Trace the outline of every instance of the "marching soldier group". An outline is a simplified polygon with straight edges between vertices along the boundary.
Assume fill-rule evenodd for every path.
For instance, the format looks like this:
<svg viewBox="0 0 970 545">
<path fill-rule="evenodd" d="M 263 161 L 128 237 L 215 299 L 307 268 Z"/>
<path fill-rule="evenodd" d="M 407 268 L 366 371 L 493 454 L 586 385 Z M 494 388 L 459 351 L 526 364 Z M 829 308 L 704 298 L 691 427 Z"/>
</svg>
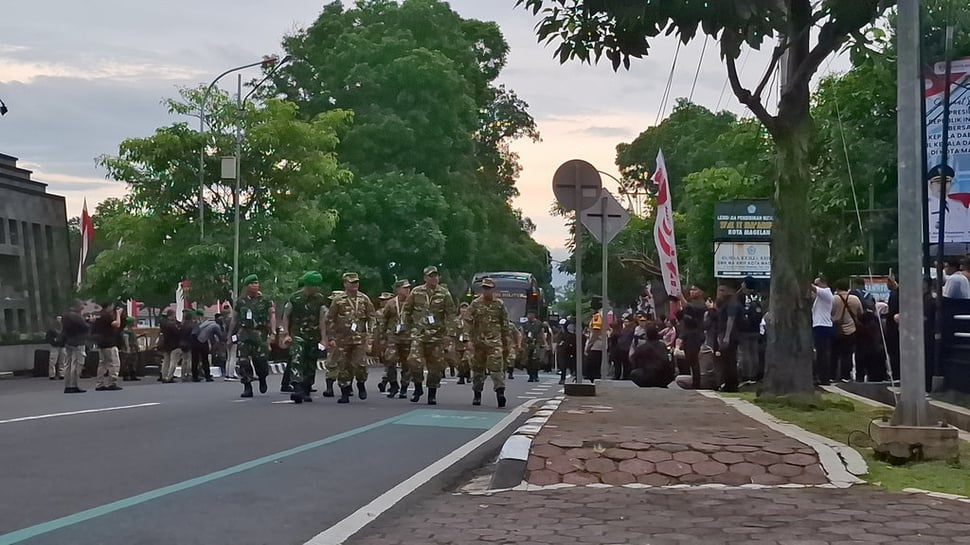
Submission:
<svg viewBox="0 0 970 545">
<path fill-rule="evenodd" d="M 459 384 L 472 383 L 473 405 L 481 405 L 486 375 L 491 377 L 498 407 L 505 407 L 505 371 L 511 367 L 519 341 L 517 328 L 511 325 L 504 304 L 495 295 L 495 282 L 488 277 L 481 281 L 482 294 L 470 303 L 457 308 L 449 290 L 441 284 L 437 267 L 429 266 L 423 270 L 424 283 L 413 288 L 407 279 L 394 283 L 394 293 L 383 293 L 376 309 L 370 298 L 360 291 L 358 274 L 350 271 L 342 276 L 343 291 L 334 291 L 328 298 L 321 294 L 322 274 L 308 271 L 299 281 L 300 290 L 288 297 L 278 330 L 272 302 L 260 295 L 258 278 L 253 274 L 244 279 L 245 293 L 234 305 L 232 321 L 229 328 L 230 343 L 238 343 L 237 363 L 243 388 L 242 397 L 253 397 L 253 379 L 258 381 L 260 393 L 267 392 L 268 354 L 273 342 L 289 351 L 290 360 L 288 377 L 291 400 L 298 404 L 310 401 L 317 360 L 327 351 L 324 397 L 335 397 L 334 384 L 340 389 L 338 403 L 349 403 L 356 384 L 356 396 L 362 400 L 368 397 L 366 357 L 370 354 L 382 359 L 385 374 L 378 388 L 390 398 L 406 399 L 409 387 L 413 384 L 412 402 L 421 401 L 427 386 L 427 404 L 436 405 L 439 385 L 447 367 L 458 371 Z M 527 355 L 537 349 L 541 330 L 530 326 L 536 318 L 531 314 L 525 333 Z M 538 381 L 538 356 L 528 357 L 529 381 Z"/>
</svg>

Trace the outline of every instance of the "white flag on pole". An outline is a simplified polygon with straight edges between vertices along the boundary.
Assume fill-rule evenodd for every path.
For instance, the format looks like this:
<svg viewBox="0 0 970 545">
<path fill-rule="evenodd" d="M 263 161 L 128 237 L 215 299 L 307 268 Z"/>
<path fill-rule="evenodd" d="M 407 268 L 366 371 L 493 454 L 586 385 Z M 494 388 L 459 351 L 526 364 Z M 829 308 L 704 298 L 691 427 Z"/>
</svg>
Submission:
<svg viewBox="0 0 970 545">
<path fill-rule="evenodd" d="M 659 151 L 656 161 L 656 169 L 652 178 L 658 187 L 656 214 L 656 219 L 654 229 L 654 237 L 659 257 L 661 271 L 666 292 L 670 297 L 679 297 L 682 293 L 679 276 L 679 269 L 676 250 L 676 244 L 672 214 L 672 205 L 670 197 L 667 172 L 662 151 Z"/>
</svg>

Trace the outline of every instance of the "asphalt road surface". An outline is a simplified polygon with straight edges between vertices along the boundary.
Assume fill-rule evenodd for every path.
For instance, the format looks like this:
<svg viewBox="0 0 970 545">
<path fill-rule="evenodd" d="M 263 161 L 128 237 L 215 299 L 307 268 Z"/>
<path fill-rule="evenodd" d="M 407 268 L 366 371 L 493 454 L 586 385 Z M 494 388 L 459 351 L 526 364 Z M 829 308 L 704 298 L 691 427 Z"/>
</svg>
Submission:
<svg viewBox="0 0 970 545">
<path fill-rule="evenodd" d="M 81 381 L 86 394 L 64 396 L 62 383 L 39 378 L 0 381 L 0 543 L 96 545 L 215 545 L 301 545 L 392 488 L 498 424 L 512 408 L 528 400 L 558 396 L 557 376 L 543 374 L 541 384 L 528 383 L 522 371 L 508 385 L 509 408 L 499 410 L 487 381 L 483 407 L 471 407 L 471 388 L 448 377 L 439 391 L 437 406 L 384 397 L 375 389 L 380 373 L 372 370 L 368 400 L 343 405 L 315 394 L 314 403 L 295 405 L 279 389 L 279 375 L 269 376 L 270 392 L 246 401 L 238 397 L 242 387 L 235 382 L 157 384 L 154 380 L 122 384 L 123 392 L 94 392 L 92 379 Z"/>
</svg>

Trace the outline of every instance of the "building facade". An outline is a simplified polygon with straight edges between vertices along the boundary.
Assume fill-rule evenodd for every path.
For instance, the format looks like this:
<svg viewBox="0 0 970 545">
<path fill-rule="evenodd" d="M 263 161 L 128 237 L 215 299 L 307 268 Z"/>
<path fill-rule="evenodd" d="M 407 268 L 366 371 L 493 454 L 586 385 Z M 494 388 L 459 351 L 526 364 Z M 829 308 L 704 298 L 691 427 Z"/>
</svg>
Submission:
<svg viewBox="0 0 970 545">
<path fill-rule="evenodd" d="M 11 341 L 31 337 L 46 330 L 52 318 L 62 312 L 71 296 L 73 275 L 65 201 L 64 197 L 47 193 L 45 184 L 31 180 L 31 171 L 17 167 L 17 158 L 0 153 L 0 339 Z"/>
</svg>

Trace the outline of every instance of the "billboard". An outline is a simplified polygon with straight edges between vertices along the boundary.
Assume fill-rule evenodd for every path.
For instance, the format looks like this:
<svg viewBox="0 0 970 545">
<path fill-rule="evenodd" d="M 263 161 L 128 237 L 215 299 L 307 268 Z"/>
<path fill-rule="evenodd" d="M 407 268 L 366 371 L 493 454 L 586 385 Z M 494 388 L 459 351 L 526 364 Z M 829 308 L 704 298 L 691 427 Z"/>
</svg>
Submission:
<svg viewBox="0 0 970 545">
<path fill-rule="evenodd" d="M 943 187 L 946 197 L 944 242 L 970 243 L 970 57 L 952 61 L 951 68 L 948 139 L 948 155 L 946 164 L 952 171 L 952 180 Z M 926 109 L 927 150 L 927 172 L 930 243 L 937 243 L 939 234 L 941 179 L 933 179 L 938 167 L 942 166 L 943 123 L 945 79 L 945 63 L 935 63 L 932 71 L 924 74 L 924 82 Z"/>
<path fill-rule="evenodd" d="M 767 279 L 771 277 L 771 260 L 770 243 L 764 242 L 747 242 L 743 243 L 715 242 L 714 247 L 714 278 L 744 278 L 750 276 L 754 278 Z"/>
<path fill-rule="evenodd" d="M 766 200 L 741 200 L 737 201 L 720 202 L 715 205 L 715 214 L 714 241 L 763 242 L 770 242 L 774 217 L 774 211 L 772 205 Z"/>
</svg>

